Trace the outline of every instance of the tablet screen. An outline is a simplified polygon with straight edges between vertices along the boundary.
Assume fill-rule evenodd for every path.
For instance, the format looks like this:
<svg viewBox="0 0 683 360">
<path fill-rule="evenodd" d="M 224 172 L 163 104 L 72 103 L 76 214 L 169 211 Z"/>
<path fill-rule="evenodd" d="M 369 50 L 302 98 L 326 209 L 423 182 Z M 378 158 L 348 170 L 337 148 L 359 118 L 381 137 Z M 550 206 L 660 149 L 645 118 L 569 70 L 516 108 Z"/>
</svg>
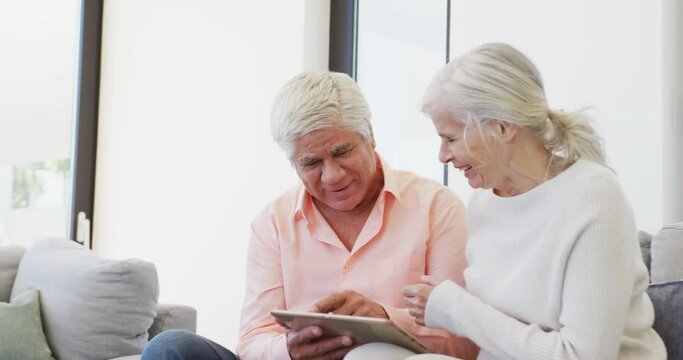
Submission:
<svg viewBox="0 0 683 360">
<path fill-rule="evenodd" d="M 320 313 L 302 312 L 282 310 L 272 310 L 271 314 L 292 329 L 299 330 L 307 326 L 316 325 L 322 328 L 324 337 L 343 336 L 348 336 L 352 338 L 356 344 L 362 344 L 374 342 L 381 342 L 394 344 L 408 349 L 417 353 L 427 353 L 428 349 L 409 333 L 398 326 L 390 320 L 380 318 L 340 315 L 328 313 Z"/>
</svg>

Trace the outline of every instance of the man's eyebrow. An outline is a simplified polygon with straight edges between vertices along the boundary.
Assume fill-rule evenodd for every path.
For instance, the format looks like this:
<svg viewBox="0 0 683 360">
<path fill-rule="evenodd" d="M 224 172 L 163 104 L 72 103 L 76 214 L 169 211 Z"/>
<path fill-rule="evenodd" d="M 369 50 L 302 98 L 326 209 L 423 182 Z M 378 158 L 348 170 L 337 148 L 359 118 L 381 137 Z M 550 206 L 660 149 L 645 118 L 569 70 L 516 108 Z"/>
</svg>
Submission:
<svg viewBox="0 0 683 360">
<path fill-rule="evenodd" d="M 350 143 L 345 143 L 340 145 L 336 147 L 330 151 L 330 155 L 334 156 L 338 156 L 343 154 L 354 148 L 356 144 L 352 142 L 348 142 Z M 319 160 L 317 157 L 314 156 L 304 155 L 295 161 L 297 165 L 302 166 L 311 164 Z"/>
<path fill-rule="evenodd" d="M 298 165 L 303 166 L 314 163 L 316 160 L 317 162 L 317 158 L 309 156 L 303 156 L 296 161 Z"/>
<path fill-rule="evenodd" d="M 348 151 L 354 147 L 356 145 L 353 143 L 345 143 L 335 148 L 331 151 L 331 155 L 335 156 L 336 155 L 340 155 Z"/>
</svg>

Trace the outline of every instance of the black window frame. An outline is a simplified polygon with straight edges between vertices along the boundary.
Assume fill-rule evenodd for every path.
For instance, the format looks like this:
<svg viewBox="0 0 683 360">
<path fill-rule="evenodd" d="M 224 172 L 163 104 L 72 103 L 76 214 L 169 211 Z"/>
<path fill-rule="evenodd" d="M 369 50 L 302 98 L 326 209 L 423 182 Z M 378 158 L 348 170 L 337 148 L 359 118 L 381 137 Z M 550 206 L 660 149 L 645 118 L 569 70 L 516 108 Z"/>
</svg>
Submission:
<svg viewBox="0 0 683 360">
<path fill-rule="evenodd" d="M 83 211 L 90 220 L 90 238 L 92 239 L 92 229 L 94 224 L 94 206 L 96 159 L 99 103 L 102 36 L 103 0 L 82 0 L 81 6 L 78 83 L 76 112 L 74 128 L 74 137 L 72 153 L 72 193 L 70 238 L 75 240 L 78 223 L 78 213 Z M 89 245 L 92 249 L 92 240 Z"/>
</svg>

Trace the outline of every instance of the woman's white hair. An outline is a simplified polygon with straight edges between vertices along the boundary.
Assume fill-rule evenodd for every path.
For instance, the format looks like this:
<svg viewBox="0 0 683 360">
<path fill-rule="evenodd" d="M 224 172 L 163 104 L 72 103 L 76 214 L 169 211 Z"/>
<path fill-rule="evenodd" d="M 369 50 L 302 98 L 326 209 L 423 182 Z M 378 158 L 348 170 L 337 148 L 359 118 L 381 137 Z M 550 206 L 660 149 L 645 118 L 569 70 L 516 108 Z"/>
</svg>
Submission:
<svg viewBox="0 0 683 360">
<path fill-rule="evenodd" d="M 371 114 L 368 106 L 359 87 L 348 75 L 342 73 L 323 71 L 313 71 L 300 74 L 288 81 L 279 92 L 275 99 L 271 114 L 271 132 L 275 141 L 287 154 L 291 160 L 295 149 L 295 143 L 298 138 L 311 132 L 320 129 L 338 126 L 360 134 L 365 141 L 371 141 L 372 135 L 370 120 Z"/>
<path fill-rule="evenodd" d="M 549 109 L 541 77 L 535 65 L 523 54 L 511 46 L 499 43 L 489 43 L 481 46 L 453 60 L 435 75 L 424 96 L 422 110 L 426 114 L 431 116 L 437 107 L 445 105 L 449 114 L 469 127 L 476 127 L 482 135 L 486 129 L 491 129 L 486 124 L 491 121 L 496 120 L 508 122 L 524 128 L 541 140 L 552 156 L 552 166 L 562 167 L 582 157 L 604 165 L 605 161 L 601 138 L 597 134 L 582 111 L 570 112 Z"/>
</svg>

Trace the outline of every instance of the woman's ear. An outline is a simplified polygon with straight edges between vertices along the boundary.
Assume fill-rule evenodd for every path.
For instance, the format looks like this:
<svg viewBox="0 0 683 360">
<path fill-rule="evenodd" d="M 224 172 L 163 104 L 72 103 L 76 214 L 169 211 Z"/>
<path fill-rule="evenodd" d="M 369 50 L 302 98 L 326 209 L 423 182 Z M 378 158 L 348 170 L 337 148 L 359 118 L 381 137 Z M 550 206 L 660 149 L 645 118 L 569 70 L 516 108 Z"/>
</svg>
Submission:
<svg viewBox="0 0 683 360">
<path fill-rule="evenodd" d="M 519 128 L 518 126 L 509 122 L 499 120 L 495 120 L 493 124 L 494 124 L 494 130 L 499 140 L 505 142 L 509 142 L 513 140 Z"/>
</svg>

